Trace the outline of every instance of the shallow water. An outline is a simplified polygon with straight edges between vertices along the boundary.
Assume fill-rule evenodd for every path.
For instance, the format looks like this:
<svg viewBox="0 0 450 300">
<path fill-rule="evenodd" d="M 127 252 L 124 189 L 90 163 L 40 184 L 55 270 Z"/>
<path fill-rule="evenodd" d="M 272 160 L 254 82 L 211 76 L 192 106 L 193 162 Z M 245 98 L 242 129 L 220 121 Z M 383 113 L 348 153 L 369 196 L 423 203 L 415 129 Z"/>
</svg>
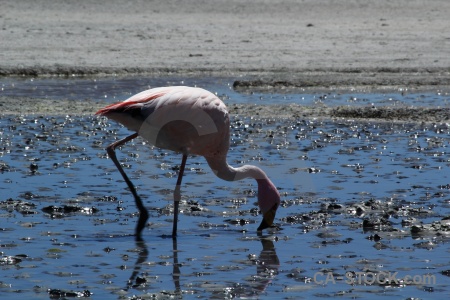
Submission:
<svg viewBox="0 0 450 300">
<path fill-rule="evenodd" d="M 233 90 L 233 79 L 217 77 L 207 78 L 182 78 L 176 77 L 164 78 L 127 77 L 89 78 L 79 78 L 75 77 L 69 80 L 50 78 L 2 78 L 0 85 L 0 96 L 29 97 L 51 99 L 64 99 L 75 100 L 86 99 L 93 100 L 122 101 L 143 90 L 160 86 L 178 85 L 199 86 L 215 93 L 229 103 L 274 104 L 296 103 L 303 105 L 317 105 L 324 104 L 328 106 L 349 105 L 386 105 L 399 107 L 408 106 L 416 106 L 450 107 L 450 95 L 446 92 L 438 90 L 422 92 L 410 91 L 404 88 L 398 90 L 375 94 L 357 90 L 341 92 L 336 90 L 320 91 L 309 91 L 290 93 L 239 93 Z"/>
<path fill-rule="evenodd" d="M 3 221 L 0 226 L 1 267 L 0 296 L 10 299 L 89 296 L 94 299 L 125 299 L 182 297 L 203 299 L 244 297 L 259 298 L 319 298 L 339 296 L 346 298 L 372 298 L 395 299 L 413 297 L 425 299 L 445 298 L 450 295 L 449 239 L 450 194 L 449 169 L 449 125 L 399 124 L 346 121 L 335 122 L 306 119 L 288 120 L 234 117 L 232 125 L 232 144 L 229 154 L 229 163 L 235 165 L 246 163 L 258 165 L 267 172 L 282 194 L 282 205 L 277 214 L 277 228 L 258 236 L 255 231 L 261 219 L 256 208 L 256 186 L 251 180 L 224 182 L 213 176 L 203 158 L 190 156 L 183 181 L 179 234 L 175 243 L 164 235 L 172 233 L 172 194 L 181 157 L 173 153 L 155 148 L 138 139 L 122 147 L 118 155 L 150 212 L 149 226 L 144 229 L 143 242 L 136 242 L 133 233 L 137 218 L 133 200 L 118 172 L 103 149 L 115 139 L 130 133 L 117 124 L 89 116 L 5 116 L 0 119 L 0 212 Z M 260 95 L 244 95 L 251 101 L 258 101 Z M 368 101 L 386 96 L 366 94 Z M 222 93 L 232 93 L 225 84 Z"/>
</svg>

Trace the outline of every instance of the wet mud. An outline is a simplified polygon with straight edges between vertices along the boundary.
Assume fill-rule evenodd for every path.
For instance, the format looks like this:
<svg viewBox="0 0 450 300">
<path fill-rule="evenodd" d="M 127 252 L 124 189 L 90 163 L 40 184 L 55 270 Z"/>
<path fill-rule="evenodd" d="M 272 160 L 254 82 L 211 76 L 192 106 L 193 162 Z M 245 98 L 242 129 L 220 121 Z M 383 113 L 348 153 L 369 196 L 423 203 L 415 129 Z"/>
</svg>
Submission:
<svg viewBox="0 0 450 300">
<path fill-rule="evenodd" d="M 113 76 L 104 78 L 90 77 L 75 77 L 67 80 L 55 77 L 43 78 L 4 78 L 1 84 L 0 99 L 0 112 L 6 115 L 24 114 L 45 115 L 90 115 L 102 107 L 113 102 L 122 101 L 143 90 L 158 86 L 179 85 L 199 86 L 215 92 L 226 104 L 231 114 L 252 117 L 290 119 L 302 118 L 341 119 L 355 119 L 380 121 L 446 122 L 450 119 L 450 88 L 446 86 L 437 87 L 421 85 L 419 89 L 384 85 L 351 87 L 347 86 L 312 88 L 296 86 L 284 81 L 274 86 L 268 81 L 258 81 L 236 79 L 229 77 L 143 77 L 133 76 L 127 77 Z"/>
<path fill-rule="evenodd" d="M 180 297 L 212 298 L 259 297 L 371 297 L 375 295 L 386 299 L 440 297 L 449 294 L 448 244 L 450 240 L 450 193 L 448 173 L 449 163 L 448 152 L 450 127 L 446 122 L 417 122 L 408 117 L 404 121 L 385 119 L 359 119 L 348 115 L 332 118 L 327 115 L 317 118 L 310 115 L 292 114 L 287 118 L 261 113 L 240 113 L 239 105 L 253 105 L 237 103 L 229 106 L 238 113 L 233 117 L 229 164 L 255 164 L 266 170 L 282 195 L 282 203 L 277 216 L 275 227 L 261 235 L 255 233 L 261 217 L 256 204 L 256 185 L 253 181 L 224 182 L 214 177 L 202 157 L 189 157 L 182 191 L 178 240 L 167 238 L 171 231 L 173 211 L 173 191 L 181 156 L 149 145 L 140 138 L 118 150 L 118 156 L 150 212 L 150 219 L 143 232 L 143 241 L 135 241 L 133 234 L 138 215 L 129 191 L 104 150 L 109 143 L 128 134 L 127 130 L 105 119 L 84 114 L 3 114 L 0 120 L 0 213 L 2 217 L 0 236 L 2 278 L 0 294 L 11 299 L 19 299 L 26 295 L 31 298 L 101 298 L 134 299 Z"/>
</svg>

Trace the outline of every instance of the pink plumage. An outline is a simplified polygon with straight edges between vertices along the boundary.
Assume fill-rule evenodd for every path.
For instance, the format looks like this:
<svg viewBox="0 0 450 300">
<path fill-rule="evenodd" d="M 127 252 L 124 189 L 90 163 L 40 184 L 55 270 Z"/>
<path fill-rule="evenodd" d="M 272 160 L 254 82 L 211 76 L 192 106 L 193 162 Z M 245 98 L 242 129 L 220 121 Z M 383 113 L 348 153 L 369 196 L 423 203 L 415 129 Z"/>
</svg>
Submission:
<svg viewBox="0 0 450 300">
<path fill-rule="evenodd" d="M 109 105 L 99 110 L 96 114 L 105 116 L 122 124 L 130 130 L 136 133 L 109 146 L 107 150 L 116 165 L 133 193 L 137 206 L 144 208 L 127 176 L 116 159 L 114 149 L 139 135 L 156 146 L 182 153 L 183 157 L 175 192 L 175 206 L 174 227 L 172 235 L 176 237 L 176 229 L 179 186 L 180 186 L 187 155 L 191 154 L 204 156 L 215 175 L 222 179 L 230 181 L 238 180 L 249 177 L 256 179 L 258 186 L 258 203 L 263 215 L 263 221 L 257 230 L 261 230 L 271 226 L 277 209 L 280 203 L 280 196 L 276 188 L 264 172 L 256 166 L 248 165 L 237 168 L 231 167 L 226 160 L 229 144 L 230 132 L 229 116 L 225 105 L 218 97 L 210 92 L 200 88 L 176 86 L 150 89 L 137 94 L 122 102 Z M 146 220 L 140 220 L 137 230 L 138 237 Z M 141 214 L 145 214 L 141 208 Z"/>
</svg>

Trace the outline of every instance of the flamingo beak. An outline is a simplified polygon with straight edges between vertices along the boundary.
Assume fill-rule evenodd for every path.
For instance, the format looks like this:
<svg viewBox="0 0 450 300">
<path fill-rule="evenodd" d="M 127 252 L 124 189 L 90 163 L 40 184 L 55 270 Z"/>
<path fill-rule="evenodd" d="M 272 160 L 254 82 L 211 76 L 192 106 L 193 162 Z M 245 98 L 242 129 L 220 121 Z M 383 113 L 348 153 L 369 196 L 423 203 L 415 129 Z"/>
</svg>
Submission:
<svg viewBox="0 0 450 300">
<path fill-rule="evenodd" d="M 272 225 L 275 218 L 276 212 L 278 207 L 276 203 L 274 206 L 263 215 L 263 219 L 261 223 L 257 229 L 257 231 L 261 231 L 264 229 L 268 228 Z"/>
</svg>

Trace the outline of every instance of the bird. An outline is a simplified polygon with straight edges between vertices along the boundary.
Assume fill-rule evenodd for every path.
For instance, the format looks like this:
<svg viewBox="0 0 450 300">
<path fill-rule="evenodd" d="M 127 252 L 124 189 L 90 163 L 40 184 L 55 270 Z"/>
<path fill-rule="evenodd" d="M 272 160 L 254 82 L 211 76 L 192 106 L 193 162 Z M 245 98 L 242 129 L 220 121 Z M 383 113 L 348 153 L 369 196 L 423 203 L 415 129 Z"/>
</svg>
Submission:
<svg viewBox="0 0 450 300">
<path fill-rule="evenodd" d="M 249 178 L 255 179 L 258 187 L 258 205 L 263 218 L 256 232 L 260 233 L 273 225 L 276 213 L 280 205 L 280 194 L 276 187 L 263 170 L 255 165 L 245 165 L 238 167 L 230 166 L 227 162 L 227 155 L 230 144 L 230 118 L 226 105 L 214 94 L 204 89 L 198 87 L 178 86 L 152 88 L 141 92 L 124 101 L 112 104 L 98 110 L 94 115 L 103 116 L 119 123 L 134 133 L 107 146 L 106 151 L 120 172 L 132 194 L 139 212 L 139 218 L 136 228 L 136 236 L 140 237 L 149 217 L 148 213 L 133 185 L 120 164 L 116 156 L 115 149 L 139 136 L 155 146 L 160 148 L 174 151 L 181 154 L 182 158 L 174 193 L 174 216 L 172 232 L 172 238 L 177 238 L 178 208 L 181 195 L 180 190 L 186 162 L 189 155 L 196 155 L 203 156 L 214 174 L 221 179 L 228 181 L 233 181 Z"/>
</svg>

